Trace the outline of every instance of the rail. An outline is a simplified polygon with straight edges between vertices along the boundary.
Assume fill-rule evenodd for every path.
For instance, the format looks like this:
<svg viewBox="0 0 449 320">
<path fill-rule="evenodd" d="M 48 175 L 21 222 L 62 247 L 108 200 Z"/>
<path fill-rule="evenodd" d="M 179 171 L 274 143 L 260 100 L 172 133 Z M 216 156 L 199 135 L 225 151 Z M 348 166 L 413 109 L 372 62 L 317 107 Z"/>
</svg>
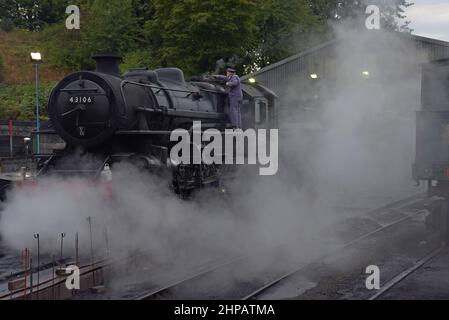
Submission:
<svg viewBox="0 0 449 320">
<path fill-rule="evenodd" d="M 330 251 L 311 262 L 306 263 L 287 272 L 282 274 L 264 285 L 254 289 L 250 292 L 243 296 L 242 300 L 247 300 L 255 298 L 259 295 L 280 282 L 292 276 L 312 263 L 323 260 L 338 253 L 344 249 L 353 246 L 361 241 L 392 227 L 409 220 L 423 212 L 421 210 L 417 210 L 412 213 L 387 224 L 380 223 L 381 227 L 356 238 L 342 245 L 338 248 Z M 238 258 L 232 259 L 228 262 L 212 265 L 202 271 L 198 272 L 179 280 L 170 283 L 152 291 L 140 295 L 137 300 L 143 300 L 156 299 L 157 297 L 170 292 L 183 285 L 196 286 L 190 282 L 201 279 L 215 272 L 225 271 L 225 268 L 233 267 L 237 269 L 241 263 L 247 263 L 261 255 L 253 255 L 243 256 Z M 366 216 L 391 211 L 398 212 L 396 211 L 423 203 L 425 198 L 424 194 L 419 193 L 412 196 L 409 196 L 365 213 Z M 372 217 L 369 218 L 374 220 Z"/>
</svg>

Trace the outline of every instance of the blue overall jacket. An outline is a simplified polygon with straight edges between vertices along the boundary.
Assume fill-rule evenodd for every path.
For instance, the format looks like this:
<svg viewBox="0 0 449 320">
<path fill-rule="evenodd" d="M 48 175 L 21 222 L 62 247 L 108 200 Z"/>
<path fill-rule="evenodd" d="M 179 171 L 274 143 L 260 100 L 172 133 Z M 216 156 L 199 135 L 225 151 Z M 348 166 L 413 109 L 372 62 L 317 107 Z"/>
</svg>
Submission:
<svg viewBox="0 0 449 320">
<path fill-rule="evenodd" d="M 226 85 L 229 87 L 230 87 L 229 98 L 232 100 L 240 100 L 243 98 L 243 94 L 241 88 L 241 83 L 240 78 L 236 75 L 234 75 L 229 78 L 226 77 L 227 81 Z"/>
</svg>

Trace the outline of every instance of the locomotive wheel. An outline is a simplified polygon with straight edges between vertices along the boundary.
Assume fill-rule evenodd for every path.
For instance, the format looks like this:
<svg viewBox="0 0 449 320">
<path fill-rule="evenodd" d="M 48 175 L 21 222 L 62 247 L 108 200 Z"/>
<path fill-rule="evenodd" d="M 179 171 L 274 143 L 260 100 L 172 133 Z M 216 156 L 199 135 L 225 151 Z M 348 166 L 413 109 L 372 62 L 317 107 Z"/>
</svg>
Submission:
<svg viewBox="0 0 449 320">
<path fill-rule="evenodd" d="M 191 197 L 192 191 L 191 189 L 187 189 L 184 187 L 183 186 L 183 180 L 179 172 L 177 172 L 173 174 L 173 177 L 172 186 L 176 194 L 180 196 L 183 200 L 187 200 Z"/>
</svg>

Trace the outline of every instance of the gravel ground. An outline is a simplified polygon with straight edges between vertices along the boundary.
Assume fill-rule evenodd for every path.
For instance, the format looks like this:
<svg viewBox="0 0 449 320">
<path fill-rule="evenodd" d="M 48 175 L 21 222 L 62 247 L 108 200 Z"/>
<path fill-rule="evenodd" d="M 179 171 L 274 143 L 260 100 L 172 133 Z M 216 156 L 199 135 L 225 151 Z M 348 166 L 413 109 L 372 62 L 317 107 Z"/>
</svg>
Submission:
<svg viewBox="0 0 449 320">
<path fill-rule="evenodd" d="M 394 287 L 379 298 L 382 300 L 416 300 L 421 299 L 444 300 L 449 300 L 449 249 L 445 249 L 444 252 L 428 262 L 415 272 L 410 275 Z"/>
</svg>

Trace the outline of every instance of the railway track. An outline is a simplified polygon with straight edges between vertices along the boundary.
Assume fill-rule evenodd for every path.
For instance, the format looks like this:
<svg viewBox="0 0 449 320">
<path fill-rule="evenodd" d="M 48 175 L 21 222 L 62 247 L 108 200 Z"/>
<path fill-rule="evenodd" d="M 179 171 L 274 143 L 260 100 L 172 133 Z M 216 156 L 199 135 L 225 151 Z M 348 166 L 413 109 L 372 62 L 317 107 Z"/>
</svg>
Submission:
<svg viewBox="0 0 449 320">
<path fill-rule="evenodd" d="M 230 294 L 211 296 L 208 287 L 214 283 L 214 279 L 227 279 L 238 270 L 254 268 L 258 269 L 260 265 L 260 258 L 265 252 L 260 252 L 231 258 L 227 261 L 223 259 L 201 267 L 178 279 L 168 281 L 166 285 L 155 287 L 148 291 L 144 290 L 127 298 L 142 300 L 147 300 L 163 298 L 168 299 L 181 292 L 180 298 L 185 298 L 182 294 L 182 289 L 194 288 L 198 292 L 198 296 L 189 295 L 188 299 L 204 298 L 209 299 L 234 299 L 239 298 L 243 300 L 255 299 L 270 288 L 294 275 L 312 263 L 324 260 L 359 242 L 385 230 L 408 220 L 419 214 L 423 210 L 416 210 L 410 213 L 408 209 L 423 204 L 425 200 L 425 195 L 420 193 L 401 199 L 367 212 L 363 215 L 376 222 L 380 227 L 355 238 L 327 252 L 323 255 L 313 257 L 310 261 L 300 264 L 290 263 L 288 269 L 273 271 L 262 270 L 261 275 L 248 274 L 249 278 L 233 279 L 233 288 L 229 288 Z M 273 246 L 270 250 L 270 254 L 282 250 L 282 246 Z M 103 262 L 102 268 L 111 267 L 116 262 Z M 391 216 L 397 217 L 399 213 L 400 217 L 392 220 Z M 123 259 L 114 259 L 114 261 L 123 261 Z M 262 265 L 270 262 L 262 261 Z"/>
<path fill-rule="evenodd" d="M 410 267 L 406 269 L 392 279 L 382 286 L 383 287 L 367 300 L 376 300 L 380 298 L 395 287 L 405 279 L 410 276 L 430 262 L 441 255 L 441 254 L 444 249 L 442 246 L 427 255 L 415 263 Z"/>
<path fill-rule="evenodd" d="M 202 270 L 195 273 L 193 273 L 185 278 L 175 281 L 166 285 L 144 294 L 135 298 L 138 300 L 149 300 L 159 295 L 163 295 L 177 286 L 201 277 L 217 270 L 231 266 L 236 263 L 242 262 L 244 260 L 248 257 L 239 257 L 229 261 L 206 267 Z"/>
<path fill-rule="evenodd" d="M 380 221 L 376 221 L 380 226 L 380 227 L 372 231 L 362 235 L 342 245 L 335 250 L 330 251 L 326 253 L 314 262 L 315 263 L 324 261 L 332 258 L 332 256 L 337 255 L 342 251 L 351 247 L 359 243 L 363 240 L 367 239 L 386 230 L 409 220 L 417 216 L 423 212 L 423 210 L 417 210 L 412 213 L 391 222 L 385 223 Z M 241 300 L 248 300 L 255 299 L 262 294 L 281 282 L 297 274 L 311 263 L 305 263 L 280 276 L 272 281 L 248 294 Z M 424 203 L 424 199 L 416 199 L 416 195 L 411 197 L 408 197 L 368 212 L 367 215 L 370 216 L 377 215 L 387 210 L 391 210 L 394 212 L 400 212 L 409 207 L 420 203 Z M 372 220 L 377 220 L 373 216 Z"/>
<path fill-rule="evenodd" d="M 358 243 L 366 239 L 409 220 L 424 212 L 422 209 L 413 209 L 409 212 L 411 208 L 423 205 L 425 201 L 425 195 L 420 193 L 393 202 L 373 210 L 366 212 L 364 216 L 368 217 L 380 226 L 376 229 L 355 238 L 309 261 L 295 266 L 281 272 L 268 272 L 250 281 L 243 279 L 240 282 L 236 280 L 233 284 L 237 289 L 231 294 L 209 294 L 207 287 L 214 285 L 214 279 L 226 279 L 237 270 L 245 269 L 252 265 L 257 265 L 258 255 L 250 255 L 231 260 L 227 262 L 211 266 L 189 276 L 169 283 L 168 284 L 144 293 L 135 298 L 139 300 L 166 299 L 174 298 L 189 299 L 234 299 L 239 298 L 243 300 L 257 299 L 260 295 L 279 283 L 289 278 L 298 273 L 310 264 L 325 260 Z M 195 288 L 196 294 L 192 295 L 191 288 Z M 399 216 L 399 218 L 393 219 L 389 216 Z M 187 291 L 187 296 L 183 296 L 183 292 Z"/>
</svg>

